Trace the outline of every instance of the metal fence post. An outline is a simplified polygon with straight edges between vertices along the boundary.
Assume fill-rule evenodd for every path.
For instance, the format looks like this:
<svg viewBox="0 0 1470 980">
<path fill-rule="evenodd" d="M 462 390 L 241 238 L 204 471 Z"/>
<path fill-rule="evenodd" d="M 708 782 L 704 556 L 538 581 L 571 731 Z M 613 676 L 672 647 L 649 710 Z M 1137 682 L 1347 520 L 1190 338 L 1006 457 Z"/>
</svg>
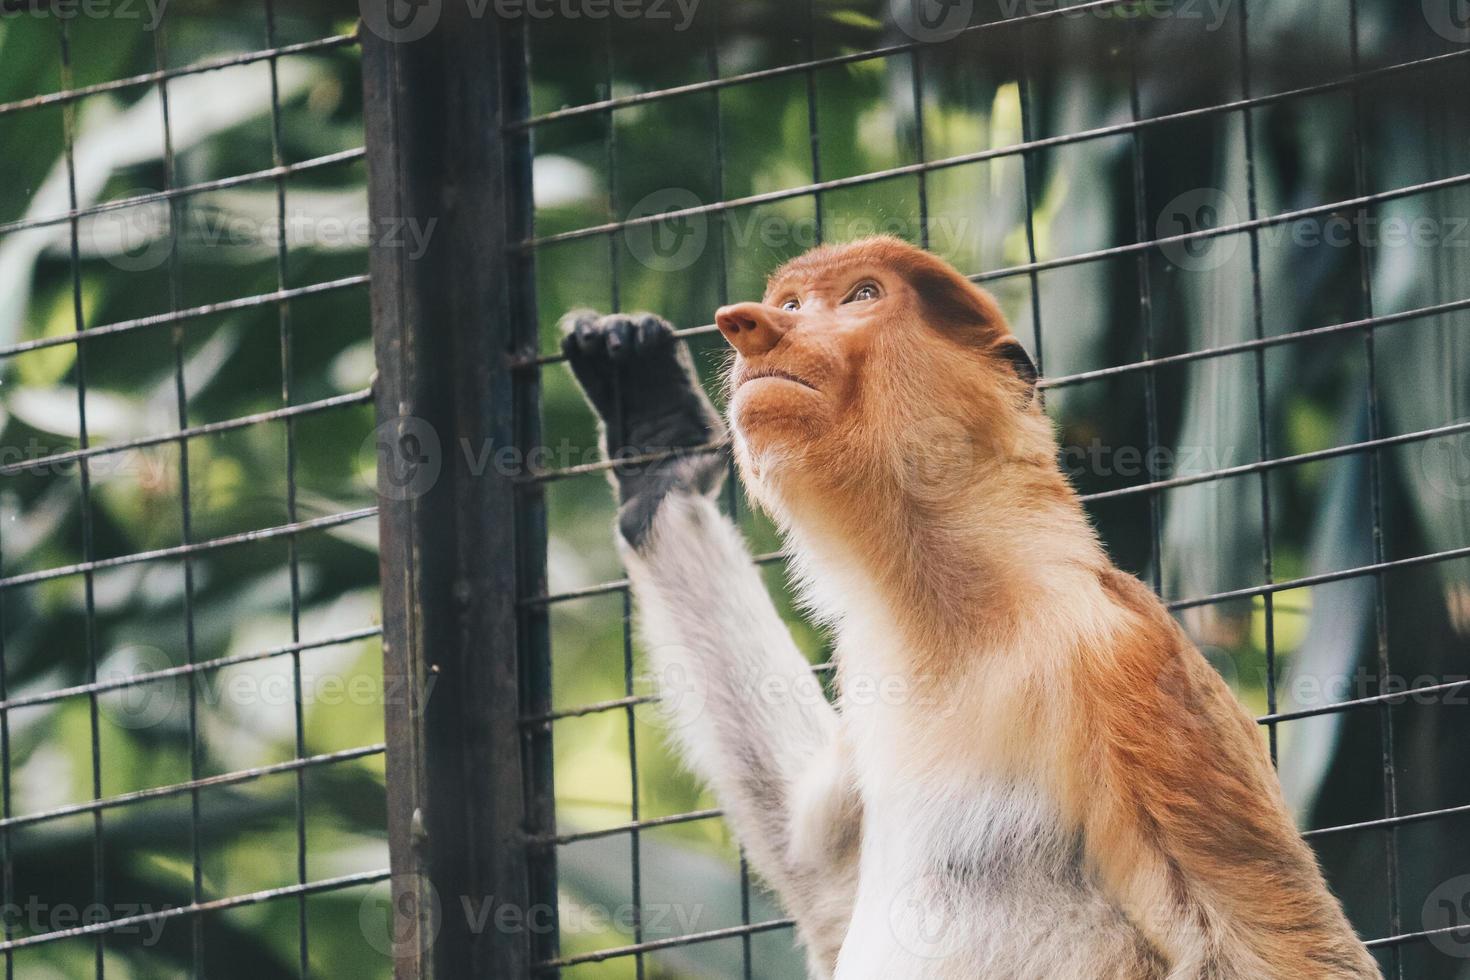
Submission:
<svg viewBox="0 0 1470 980">
<path fill-rule="evenodd" d="M 514 248 L 531 205 L 526 141 L 502 137 L 502 123 L 526 98 L 522 30 L 481 3 L 364 0 L 362 33 L 367 157 L 372 224 L 371 299 L 378 374 L 376 389 L 385 685 L 389 695 L 386 713 L 388 818 L 392 868 L 396 979 L 518 978 L 532 972 L 527 800 L 536 753 L 519 725 L 526 687 L 545 683 L 522 675 L 517 602 L 517 554 L 544 555 L 544 524 L 535 505 L 525 506 L 510 468 L 497 465 L 495 450 L 532 445 L 538 437 L 535 382 L 513 378 L 512 352 L 535 344 L 527 272 Z M 520 565 L 519 574 L 539 578 L 540 560 Z"/>
</svg>

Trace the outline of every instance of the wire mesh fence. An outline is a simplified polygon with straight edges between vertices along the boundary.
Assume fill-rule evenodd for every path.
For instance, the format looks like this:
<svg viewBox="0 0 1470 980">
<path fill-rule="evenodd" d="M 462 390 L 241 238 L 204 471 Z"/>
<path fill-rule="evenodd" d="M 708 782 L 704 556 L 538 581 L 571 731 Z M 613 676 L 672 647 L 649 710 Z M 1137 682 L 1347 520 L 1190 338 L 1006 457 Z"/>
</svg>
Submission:
<svg viewBox="0 0 1470 980">
<path fill-rule="evenodd" d="M 541 348 L 521 356 L 519 382 L 546 386 L 546 455 L 529 467 L 551 513 L 551 589 L 521 602 L 549 620 L 554 705 L 522 719 L 554 742 L 557 830 L 533 838 L 561 887 L 559 944 L 539 969 L 569 976 L 802 975 L 787 922 L 752 882 L 710 798 L 672 774 L 655 695 L 640 679 L 627 581 L 591 571 L 616 567 L 581 513 L 608 465 L 591 458 L 585 420 L 560 407 L 554 319 L 571 306 L 653 310 L 673 317 L 715 386 L 712 308 L 760 294 L 760 276 L 810 245 L 886 232 L 935 250 L 995 292 L 1038 365 L 1069 468 L 1112 552 L 1160 593 L 1257 716 L 1291 798 L 1360 929 L 1390 976 L 1457 976 L 1459 911 L 1445 913 L 1467 856 L 1446 842 L 1468 809 L 1428 743 L 1465 736 L 1453 706 L 1466 683 L 1437 649 L 1463 648 L 1464 624 L 1415 622 L 1408 594 L 1463 595 L 1468 550 L 1460 460 L 1465 432 L 1463 241 L 1465 112 L 1438 97 L 1467 78 L 1464 23 L 1434 3 L 1409 16 L 1383 5 L 1125 4 L 824 5 L 699 10 L 681 27 L 649 16 L 530 24 L 533 105 L 505 131 L 531 134 L 536 150 L 536 226 L 516 246 L 536 262 Z M 725 503 L 774 570 L 784 561 L 772 530 L 731 488 Z M 1417 364 L 1436 408 L 1419 412 L 1393 391 Z M 1338 416 L 1309 438 L 1291 421 L 1308 402 Z M 817 672 L 830 668 L 824 639 L 802 632 Z M 1413 142 L 1398 157 L 1380 148 L 1390 138 Z"/>
<path fill-rule="evenodd" d="M 226 18 L 200 4 L 6 4 L 0 24 L 0 145 L 7 171 L 0 212 L 5 438 L 0 613 L 0 856 L 6 977 L 327 975 L 321 964 L 365 946 L 356 916 L 367 889 L 388 876 L 382 829 L 382 710 L 371 480 L 358 476 L 357 450 L 372 425 L 365 250 L 322 241 L 336 204 L 323 188 L 362 182 L 355 29 L 264 3 Z"/>
<path fill-rule="evenodd" d="M 590 418 L 560 362 L 555 322 L 568 308 L 651 309 L 673 319 L 713 391 L 720 357 L 711 310 L 759 294 L 765 273 L 814 244 L 888 232 L 931 249 L 994 292 L 1037 364 L 1068 469 L 1113 556 L 1155 588 L 1252 712 L 1330 881 L 1390 977 L 1461 976 L 1470 867 L 1463 654 L 1470 629 L 1470 357 L 1470 142 L 1470 25 L 1455 2 L 1136 2 L 782 3 L 360 4 L 361 23 L 262 2 L 238 10 L 111 4 L 94 17 L 32 2 L 0 6 L 0 148 L 15 176 L 0 187 L 0 355 L 5 370 L 0 538 L 0 839 L 7 976 L 421 976 L 738 976 L 803 976 L 789 921 L 749 873 L 712 797 L 676 764 L 634 636 L 632 599 L 611 544 L 613 509 Z M 832 673 L 827 638 L 800 622 L 775 531 L 730 482 L 722 505 L 739 523 L 818 678 Z"/>
</svg>

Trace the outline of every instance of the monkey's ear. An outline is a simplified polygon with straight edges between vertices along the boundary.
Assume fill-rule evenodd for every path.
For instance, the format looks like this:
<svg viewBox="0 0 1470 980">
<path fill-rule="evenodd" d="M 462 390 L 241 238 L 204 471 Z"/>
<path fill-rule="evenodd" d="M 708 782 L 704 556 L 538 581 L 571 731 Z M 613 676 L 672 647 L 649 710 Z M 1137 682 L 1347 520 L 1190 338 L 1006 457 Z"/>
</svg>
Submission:
<svg viewBox="0 0 1470 980">
<path fill-rule="evenodd" d="M 1028 393 L 1027 402 L 1034 393 L 1039 374 L 1029 355 L 1017 340 L 1008 337 L 994 345 L 991 350 L 994 355 L 1009 365 L 1020 379 L 1027 385 Z"/>
</svg>

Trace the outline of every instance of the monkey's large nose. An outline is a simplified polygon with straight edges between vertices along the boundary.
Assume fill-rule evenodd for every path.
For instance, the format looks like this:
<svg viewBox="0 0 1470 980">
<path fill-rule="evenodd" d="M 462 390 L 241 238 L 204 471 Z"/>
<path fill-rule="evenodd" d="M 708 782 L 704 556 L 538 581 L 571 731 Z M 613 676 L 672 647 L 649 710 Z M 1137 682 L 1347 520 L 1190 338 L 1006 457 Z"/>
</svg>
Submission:
<svg viewBox="0 0 1470 980">
<path fill-rule="evenodd" d="M 727 341 L 741 354 L 748 357 L 765 353 L 774 348 L 789 328 L 789 317 L 784 311 L 756 302 L 745 302 L 722 307 L 716 312 L 715 321 L 718 328 Z"/>
</svg>

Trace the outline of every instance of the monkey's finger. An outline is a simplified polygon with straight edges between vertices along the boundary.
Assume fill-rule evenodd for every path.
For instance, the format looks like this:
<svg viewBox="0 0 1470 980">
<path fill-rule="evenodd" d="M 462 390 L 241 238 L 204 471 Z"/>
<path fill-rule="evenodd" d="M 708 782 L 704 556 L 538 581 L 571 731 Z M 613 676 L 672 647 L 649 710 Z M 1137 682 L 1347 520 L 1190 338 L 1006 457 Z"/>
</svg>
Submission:
<svg viewBox="0 0 1470 980">
<path fill-rule="evenodd" d="M 600 352 L 603 348 L 599 327 L 602 316 L 592 309 L 576 309 L 565 314 L 560 320 L 558 325 L 563 334 L 561 346 L 564 354 L 573 361 L 580 355 L 588 355 Z"/>
<path fill-rule="evenodd" d="M 604 330 L 600 319 L 585 319 L 577 322 L 571 336 L 579 353 L 583 355 L 596 355 L 605 352 L 605 345 Z"/>
<path fill-rule="evenodd" d="M 558 327 L 563 339 L 563 348 L 568 354 L 567 343 L 568 338 L 575 338 L 579 333 L 585 333 L 588 328 L 595 329 L 596 325 L 601 318 L 601 314 L 594 310 L 585 308 L 579 308 L 570 311 L 563 315 L 558 322 Z"/>
<path fill-rule="evenodd" d="M 560 341 L 560 347 L 563 354 L 569 362 L 573 362 L 575 357 L 579 352 L 574 331 L 569 330 L 563 334 Z M 575 371 L 575 363 L 572 363 L 573 368 Z"/>
<path fill-rule="evenodd" d="M 634 316 L 636 328 L 635 343 L 639 352 L 651 351 L 659 349 L 674 339 L 674 328 L 668 321 L 654 314 L 648 313 L 641 313 Z"/>
<path fill-rule="evenodd" d="M 579 324 L 588 323 L 594 324 L 602 318 L 602 314 L 590 308 L 576 308 L 565 313 L 558 322 L 558 327 L 561 334 L 566 335 L 575 331 Z"/>
<path fill-rule="evenodd" d="M 625 363 L 633 353 L 635 346 L 633 321 L 627 316 L 618 315 L 605 318 L 603 322 L 603 332 L 608 355 L 614 363 Z"/>
</svg>

